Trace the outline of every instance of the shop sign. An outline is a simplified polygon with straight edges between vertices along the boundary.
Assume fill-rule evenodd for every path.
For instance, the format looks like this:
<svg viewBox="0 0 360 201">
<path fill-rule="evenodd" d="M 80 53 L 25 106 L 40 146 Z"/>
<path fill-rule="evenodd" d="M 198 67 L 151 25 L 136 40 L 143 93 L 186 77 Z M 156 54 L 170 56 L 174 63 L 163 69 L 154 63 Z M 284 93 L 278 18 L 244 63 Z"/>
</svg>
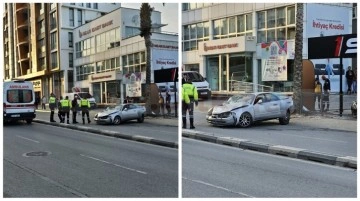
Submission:
<svg viewBox="0 0 360 201">
<path fill-rule="evenodd" d="M 160 49 L 153 48 L 151 49 L 152 61 L 152 69 L 155 70 L 168 69 L 173 68 L 177 68 L 178 66 L 178 50 Z"/>
<path fill-rule="evenodd" d="M 113 24 L 113 20 L 111 20 L 102 24 L 100 24 L 94 27 L 91 27 L 87 30 L 83 31 L 79 30 L 79 36 L 81 39 L 81 37 L 89 34 L 93 32 L 95 32 L 101 29 L 111 25 Z"/>
<path fill-rule="evenodd" d="M 93 74 L 89 76 L 90 82 L 99 82 L 108 81 L 117 80 L 121 80 L 121 73 L 114 71 L 110 71 L 112 72 L 108 72 Z"/>
<path fill-rule="evenodd" d="M 41 90 L 41 80 L 36 80 L 32 81 L 34 88 L 34 90 Z"/>
<path fill-rule="evenodd" d="M 244 52 L 255 52 L 256 50 L 256 43 L 255 36 L 251 37 L 251 38 L 243 36 L 232 38 L 231 38 L 208 41 L 199 42 L 199 55 L 221 54 L 227 53 Z"/>
<path fill-rule="evenodd" d="M 267 43 L 263 43 L 261 44 L 262 56 L 262 81 L 287 81 L 287 41 L 273 41 L 275 42 Z"/>
</svg>

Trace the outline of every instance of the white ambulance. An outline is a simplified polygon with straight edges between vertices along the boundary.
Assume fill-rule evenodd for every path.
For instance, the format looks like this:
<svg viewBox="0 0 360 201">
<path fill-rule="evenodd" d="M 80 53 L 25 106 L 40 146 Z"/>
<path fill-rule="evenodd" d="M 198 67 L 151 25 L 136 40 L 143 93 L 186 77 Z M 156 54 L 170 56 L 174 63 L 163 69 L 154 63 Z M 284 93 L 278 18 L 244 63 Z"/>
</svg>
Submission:
<svg viewBox="0 0 360 201">
<path fill-rule="evenodd" d="M 11 81 L 7 81 L 3 83 L 3 114 L 4 122 L 14 121 L 21 120 L 25 120 L 29 125 L 36 116 L 35 109 L 35 95 L 33 85 L 33 83 L 29 81 L 19 80 L 13 80 Z"/>
</svg>

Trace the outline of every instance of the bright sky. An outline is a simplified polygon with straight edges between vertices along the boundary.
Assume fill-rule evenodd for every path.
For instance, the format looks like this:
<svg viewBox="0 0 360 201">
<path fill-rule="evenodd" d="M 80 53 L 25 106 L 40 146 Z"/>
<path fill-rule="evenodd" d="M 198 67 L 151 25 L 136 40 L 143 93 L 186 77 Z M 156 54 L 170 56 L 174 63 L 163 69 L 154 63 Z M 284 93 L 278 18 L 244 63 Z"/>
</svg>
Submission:
<svg viewBox="0 0 360 201">
<path fill-rule="evenodd" d="M 155 8 L 155 10 L 161 12 L 161 20 L 163 24 L 168 24 L 168 25 L 162 28 L 162 31 L 170 32 L 179 33 L 178 29 L 179 21 L 179 14 L 178 9 L 179 3 L 165 3 L 164 7 L 162 3 L 153 3 L 149 2 L 150 6 Z M 123 7 L 140 9 L 141 5 L 141 3 L 121 3 L 122 8 Z"/>
</svg>

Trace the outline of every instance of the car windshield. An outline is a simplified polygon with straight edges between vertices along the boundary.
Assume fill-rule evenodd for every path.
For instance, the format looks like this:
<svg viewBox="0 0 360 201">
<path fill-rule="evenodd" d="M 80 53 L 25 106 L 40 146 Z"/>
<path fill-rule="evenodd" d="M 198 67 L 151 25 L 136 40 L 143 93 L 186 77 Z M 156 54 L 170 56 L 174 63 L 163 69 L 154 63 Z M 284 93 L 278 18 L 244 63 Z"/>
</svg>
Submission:
<svg viewBox="0 0 360 201">
<path fill-rule="evenodd" d="M 251 104 L 255 96 L 254 94 L 243 94 L 239 95 L 236 95 L 229 98 L 225 103 L 226 104 L 242 103 L 246 103 Z"/>
<path fill-rule="evenodd" d="M 107 107 L 106 111 L 111 110 L 120 110 L 118 111 L 122 110 L 122 105 L 116 105 L 118 106 Z"/>
<path fill-rule="evenodd" d="M 183 77 L 187 80 L 193 82 L 203 82 L 204 80 L 204 78 L 198 73 L 194 72 L 191 72 L 187 73 L 183 73 Z"/>
</svg>

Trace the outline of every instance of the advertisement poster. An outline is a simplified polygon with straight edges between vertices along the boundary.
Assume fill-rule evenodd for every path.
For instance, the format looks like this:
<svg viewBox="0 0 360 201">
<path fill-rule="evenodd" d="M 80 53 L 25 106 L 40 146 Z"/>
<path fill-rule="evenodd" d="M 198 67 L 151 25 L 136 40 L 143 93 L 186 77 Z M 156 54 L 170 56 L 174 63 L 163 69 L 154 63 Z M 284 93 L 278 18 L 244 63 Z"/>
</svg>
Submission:
<svg viewBox="0 0 360 201">
<path fill-rule="evenodd" d="M 141 89 L 141 77 L 142 77 L 140 72 L 135 72 L 137 73 L 132 73 L 124 74 L 123 77 L 122 81 L 126 86 L 126 96 L 133 97 L 140 97 L 142 96 Z"/>
<path fill-rule="evenodd" d="M 263 43 L 261 44 L 261 48 L 262 58 L 266 58 L 262 60 L 262 81 L 287 81 L 287 41 L 273 41 L 275 42 L 267 43 Z"/>
<path fill-rule="evenodd" d="M 337 6 L 321 4 L 313 4 L 306 4 L 306 13 L 307 19 L 306 30 L 306 36 L 307 38 L 349 34 L 351 33 L 351 24 L 352 8 L 341 6 Z M 322 77 L 320 76 L 325 75 L 330 79 L 331 83 L 331 92 L 339 92 L 340 90 L 339 85 L 340 87 L 339 79 L 340 81 L 340 59 L 336 58 L 329 58 L 327 59 L 313 59 L 311 60 L 314 65 L 315 75 L 317 77 Z M 351 59 L 343 59 L 343 69 L 347 69 L 347 66 L 351 65 Z M 343 72 L 343 91 L 346 85 L 346 80 Z"/>
<path fill-rule="evenodd" d="M 176 49 L 164 49 L 152 48 L 152 69 L 154 70 L 158 70 L 172 68 L 176 68 L 179 66 L 178 63 L 178 50 Z"/>
</svg>

